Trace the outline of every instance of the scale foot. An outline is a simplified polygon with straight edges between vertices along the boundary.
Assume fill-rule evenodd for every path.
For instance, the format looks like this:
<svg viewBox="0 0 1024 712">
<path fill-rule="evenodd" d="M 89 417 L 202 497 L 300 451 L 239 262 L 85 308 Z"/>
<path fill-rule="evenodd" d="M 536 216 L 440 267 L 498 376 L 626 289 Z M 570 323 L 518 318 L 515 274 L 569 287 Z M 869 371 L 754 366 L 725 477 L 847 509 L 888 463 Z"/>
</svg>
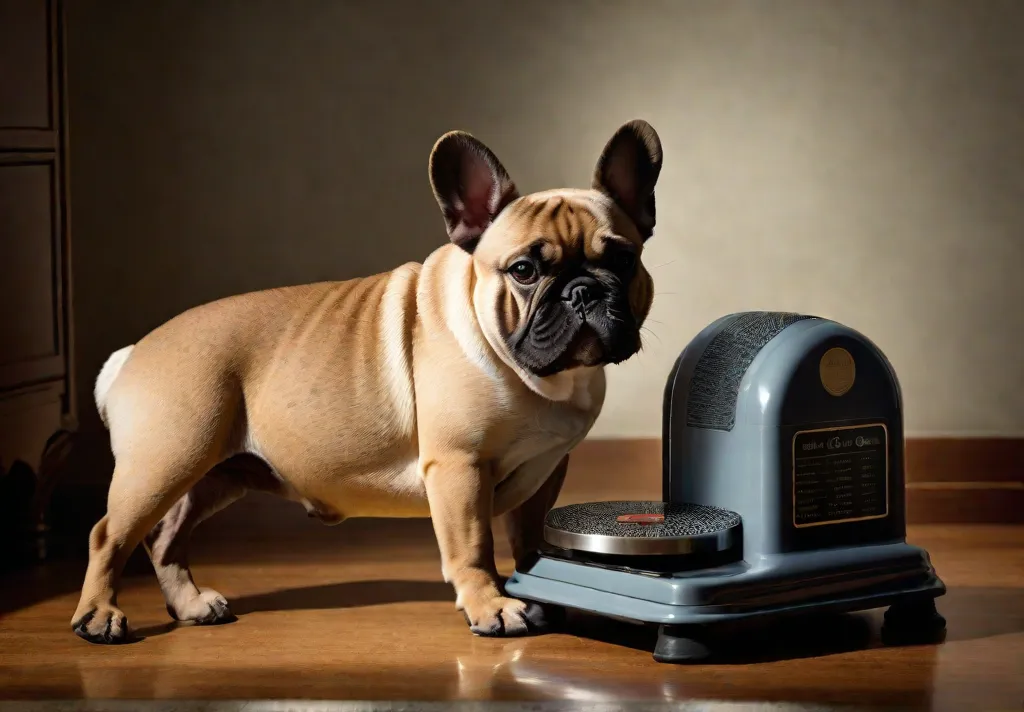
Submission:
<svg viewBox="0 0 1024 712">
<path fill-rule="evenodd" d="M 888 645 L 922 644 L 939 642 L 944 638 L 946 627 L 946 619 L 937 611 L 934 598 L 927 598 L 896 603 L 889 607 L 884 616 L 882 635 L 883 642 Z"/>
<path fill-rule="evenodd" d="M 695 663 L 703 661 L 710 657 L 711 650 L 707 642 L 707 630 L 698 626 L 668 626 L 664 625 L 659 628 L 659 634 L 653 657 L 658 662 L 680 664 Z"/>
<path fill-rule="evenodd" d="M 543 626 L 543 632 L 556 632 L 564 630 L 567 619 L 567 611 L 565 607 L 559 605 L 545 603 L 541 605 L 544 619 Z"/>
</svg>

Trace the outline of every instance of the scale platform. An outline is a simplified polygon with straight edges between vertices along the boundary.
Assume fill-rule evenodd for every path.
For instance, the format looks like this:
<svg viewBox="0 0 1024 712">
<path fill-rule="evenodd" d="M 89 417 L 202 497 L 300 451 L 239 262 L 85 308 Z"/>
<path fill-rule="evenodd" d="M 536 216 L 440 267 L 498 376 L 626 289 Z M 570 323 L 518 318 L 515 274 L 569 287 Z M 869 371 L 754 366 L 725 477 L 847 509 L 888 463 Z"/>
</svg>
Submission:
<svg viewBox="0 0 1024 712">
<path fill-rule="evenodd" d="M 710 634 L 716 630 L 793 616 L 838 613 L 885 607 L 884 642 L 935 642 L 946 628 L 934 601 L 946 591 L 925 550 L 906 542 L 902 396 L 893 368 L 880 350 L 862 335 L 829 319 L 781 312 L 742 312 L 717 319 L 694 338 L 678 358 L 665 386 L 663 421 L 663 501 L 621 501 L 575 504 L 551 509 L 546 518 L 543 547 L 518 566 L 505 587 L 509 595 L 555 607 L 571 608 L 629 621 L 660 626 L 654 658 L 663 662 L 694 662 L 711 655 Z"/>
<path fill-rule="evenodd" d="M 736 513 L 716 507 L 690 504 L 675 504 L 652 501 L 641 502 L 615 501 L 571 505 L 551 510 L 545 521 L 544 540 L 559 549 L 600 555 L 653 556 L 686 556 L 719 555 L 735 548 L 741 537 L 741 517 Z"/>
</svg>

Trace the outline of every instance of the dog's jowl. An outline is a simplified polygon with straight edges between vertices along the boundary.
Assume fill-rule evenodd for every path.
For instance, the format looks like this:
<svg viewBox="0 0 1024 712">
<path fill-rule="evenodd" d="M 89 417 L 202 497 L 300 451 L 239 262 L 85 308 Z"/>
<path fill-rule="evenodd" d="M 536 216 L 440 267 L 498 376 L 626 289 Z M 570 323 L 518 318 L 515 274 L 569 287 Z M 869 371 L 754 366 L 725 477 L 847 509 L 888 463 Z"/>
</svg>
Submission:
<svg viewBox="0 0 1024 712">
<path fill-rule="evenodd" d="M 187 566 L 186 547 L 194 526 L 253 489 L 270 491 L 302 504 L 311 515 L 333 524 L 351 516 L 430 517 L 440 547 L 442 572 L 475 634 L 512 636 L 544 627 L 543 611 L 503 595 L 497 576 L 490 525 L 493 517 L 503 517 L 517 560 L 539 545 L 543 520 L 559 493 L 571 449 L 588 434 L 603 405 L 606 367 L 636 354 L 654 291 L 640 256 L 656 225 L 654 191 L 663 159 L 658 135 L 639 120 L 619 128 L 600 155 L 590 189 L 561 189 L 522 195 L 494 153 L 467 133 L 451 132 L 438 140 L 429 158 L 429 177 L 451 239 L 424 261 L 371 277 L 254 292 L 221 300 L 186 311 L 110 357 L 96 380 L 96 404 L 110 431 L 115 464 L 106 513 L 90 534 L 90 559 L 72 629 L 87 641 L 121 643 L 130 635 L 126 618 L 116 605 L 119 578 L 127 557 L 140 542 L 149 551 L 172 617 L 207 624 L 231 621 L 230 605 L 219 593 L 198 589 Z M 263 474 L 215 466 L 241 453 L 260 458 L 269 466 Z"/>
</svg>

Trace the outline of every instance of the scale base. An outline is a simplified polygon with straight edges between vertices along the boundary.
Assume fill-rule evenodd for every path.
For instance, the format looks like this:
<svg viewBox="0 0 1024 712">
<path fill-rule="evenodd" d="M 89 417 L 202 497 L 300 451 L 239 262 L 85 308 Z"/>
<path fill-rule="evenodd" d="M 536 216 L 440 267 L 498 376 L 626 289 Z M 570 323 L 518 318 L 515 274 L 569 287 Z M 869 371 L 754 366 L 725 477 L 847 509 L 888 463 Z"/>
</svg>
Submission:
<svg viewBox="0 0 1024 712">
<path fill-rule="evenodd" d="M 888 607 L 881 636 L 887 644 L 937 642 L 945 631 L 945 621 L 936 609 L 934 600 L 947 590 L 934 571 L 926 551 L 903 542 L 765 556 L 755 564 L 738 561 L 702 569 L 678 571 L 630 568 L 628 556 L 616 563 L 572 560 L 573 552 L 545 552 L 511 576 L 506 586 L 508 595 L 546 605 L 580 610 L 619 619 L 659 626 L 659 638 L 654 653 L 656 661 L 670 663 L 691 663 L 705 660 L 714 653 L 710 635 L 721 626 L 733 626 L 793 616 L 841 613 Z"/>
</svg>

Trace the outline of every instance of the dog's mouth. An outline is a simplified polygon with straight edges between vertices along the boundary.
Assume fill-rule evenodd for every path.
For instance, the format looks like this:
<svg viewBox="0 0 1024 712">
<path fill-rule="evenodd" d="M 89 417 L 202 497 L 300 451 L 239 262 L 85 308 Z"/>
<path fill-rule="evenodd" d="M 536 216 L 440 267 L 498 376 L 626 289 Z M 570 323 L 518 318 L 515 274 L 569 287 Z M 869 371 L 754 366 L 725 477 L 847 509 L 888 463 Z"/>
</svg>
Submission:
<svg viewBox="0 0 1024 712">
<path fill-rule="evenodd" d="M 579 367 L 592 367 L 622 363 L 639 351 L 639 335 L 635 337 L 633 345 L 629 345 L 626 335 L 610 344 L 608 338 L 604 337 L 588 324 L 584 322 L 561 355 L 548 364 L 530 369 L 538 377 L 547 377 L 566 370 Z"/>
<path fill-rule="evenodd" d="M 562 351 L 561 355 L 546 365 L 533 368 L 535 375 L 542 377 L 547 377 L 568 369 L 583 366 L 595 366 L 602 365 L 605 349 L 598 334 L 585 322 L 578 330 L 567 348 Z"/>
</svg>

